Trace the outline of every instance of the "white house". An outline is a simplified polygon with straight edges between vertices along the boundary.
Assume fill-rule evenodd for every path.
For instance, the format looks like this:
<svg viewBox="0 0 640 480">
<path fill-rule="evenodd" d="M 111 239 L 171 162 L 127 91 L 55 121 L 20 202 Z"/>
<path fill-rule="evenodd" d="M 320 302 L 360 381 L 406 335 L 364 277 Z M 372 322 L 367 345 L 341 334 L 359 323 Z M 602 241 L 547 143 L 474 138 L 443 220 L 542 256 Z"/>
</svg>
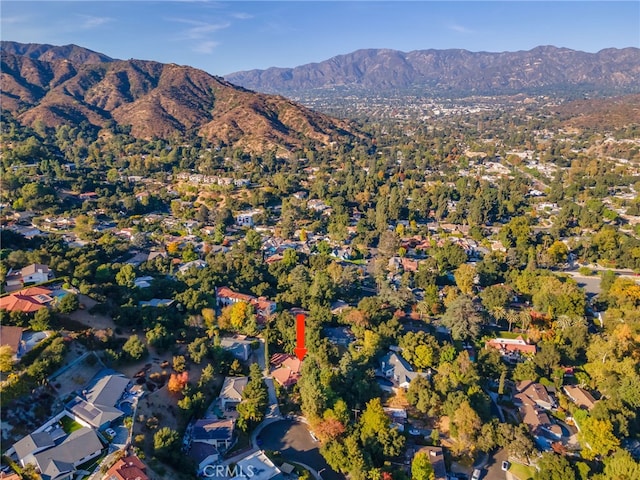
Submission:
<svg viewBox="0 0 640 480">
<path fill-rule="evenodd" d="M 54 277 L 53 273 L 47 265 L 39 264 L 34 263 L 25 267 L 18 271 L 10 271 L 7 275 L 6 279 L 7 289 L 11 291 L 17 289 L 22 288 L 23 285 L 33 283 L 43 283 Z"/>
<path fill-rule="evenodd" d="M 253 211 L 242 212 L 238 213 L 235 218 L 235 225 L 242 227 L 253 227 L 255 224 L 254 217 L 262 212 L 259 210 L 251 210 Z"/>
</svg>

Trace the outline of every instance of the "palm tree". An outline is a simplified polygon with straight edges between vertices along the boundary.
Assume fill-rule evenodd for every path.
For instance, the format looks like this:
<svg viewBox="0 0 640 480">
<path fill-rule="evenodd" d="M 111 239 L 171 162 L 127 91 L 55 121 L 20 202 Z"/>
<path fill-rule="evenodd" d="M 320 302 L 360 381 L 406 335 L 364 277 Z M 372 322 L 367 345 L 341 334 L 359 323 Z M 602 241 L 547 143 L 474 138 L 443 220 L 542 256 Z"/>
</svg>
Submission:
<svg viewBox="0 0 640 480">
<path fill-rule="evenodd" d="M 509 327 L 508 331 L 511 332 L 512 328 L 512 324 L 518 321 L 520 318 L 519 312 L 518 312 L 514 310 L 508 310 L 505 315 L 505 317 L 509 325 Z"/>
<path fill-rule="evenodd" d="M 531 321 L 531 315 L 529 311 L 527 310 L 523 310 L 519 312 L 519 315 L 521 323 L 521 327 L 523 331 L 527 331 Z"/>
<path fill-rule="evenodd" d="M 559 315 L 556 321 L 556 325 L 560 330 L 564 330 L 572 326 L 574 322 L 572 318 L 568 315 Z"/>
<path fill-rule="evenodd" d="M 490 312 L 496 321 L 497 322 L 506 318 L 506 309 L 502 306 L 497 306 L 493 308 L 492 308 Z"/>
</svg>

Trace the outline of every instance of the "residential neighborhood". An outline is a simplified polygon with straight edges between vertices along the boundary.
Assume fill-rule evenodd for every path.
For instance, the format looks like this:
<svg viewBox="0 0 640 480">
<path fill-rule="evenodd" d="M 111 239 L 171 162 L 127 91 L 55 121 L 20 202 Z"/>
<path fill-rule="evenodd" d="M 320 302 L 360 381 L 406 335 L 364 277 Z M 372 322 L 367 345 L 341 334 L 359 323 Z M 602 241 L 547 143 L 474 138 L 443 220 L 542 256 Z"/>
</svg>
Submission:
<svg viewBox="0 0 640 480">
<path fill-rule="evenodd" d="M 25 125 L 11 114 L 2 130 L 0 209 L 0 382 L 2 409 L 2 476 L 38 480 L 188 480 L 197 478 L 355 480 L 485 479 L 490 480 L 631 480 L 639 469 L 640 289 L 640 131 L 636 122 L 586 124 L 588 118 L 562 109 L 570 100 L 539 94 L 432 100 L 384 107 L 345 141 L 326 133 L 326 143 L 288 152 L 278 148 L 259 152 L 185 133 L 168 138 L 137 137 L 124 125 Z"/>
</svg>

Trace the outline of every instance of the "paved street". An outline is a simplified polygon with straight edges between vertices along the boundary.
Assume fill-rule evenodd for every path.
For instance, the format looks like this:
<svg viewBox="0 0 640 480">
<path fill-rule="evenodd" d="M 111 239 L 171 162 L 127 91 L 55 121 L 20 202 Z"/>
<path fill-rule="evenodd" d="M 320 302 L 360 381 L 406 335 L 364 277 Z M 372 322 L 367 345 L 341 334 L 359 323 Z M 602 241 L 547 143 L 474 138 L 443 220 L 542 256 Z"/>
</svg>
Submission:
<svg viewBox="0 0 640 480">
<path fill-rule="evenodd" d="M 481 477 L 482 480 L 504 480 L 506 477 L 506 473 L 501 470 L 501 465 L 504 460 L 507 460 L 508 456 L 506 449 L 499 449 L 494 455 L 489 457 L 487 463 L 482 470 L 483 474 Z"/>
<path fill-rule="evenodd" d="M 319 444 L 312 439 L 306 425 L 300 422 L 293 420 L 284 420 L 268 424 L 260 433 L 259 438 L 263 444 L 259 448 L 270 450 L 280 451 L 284 458 L 292 462 L 301 462 L 320 472 L 322 480 L 345 480 L 344 476 L 332 470 L 326 462 L 319 452 Z"/>
</svg>

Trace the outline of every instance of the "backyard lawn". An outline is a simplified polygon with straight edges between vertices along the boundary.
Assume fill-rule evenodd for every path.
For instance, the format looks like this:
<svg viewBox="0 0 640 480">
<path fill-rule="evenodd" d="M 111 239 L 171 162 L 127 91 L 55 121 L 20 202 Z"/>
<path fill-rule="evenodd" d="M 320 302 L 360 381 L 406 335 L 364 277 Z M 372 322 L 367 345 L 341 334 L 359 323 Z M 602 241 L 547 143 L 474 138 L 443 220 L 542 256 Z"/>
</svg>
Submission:
<svg viewBox="0 0 640 480">
<path fill-rule="evenodd" d="M 77 422 L 68 416 L 64 415 L 60 420 L 60 422 L 65 433 L 70 434 L 73 432 L 82 428 L 82 425 Z"/>
<path fill-rule="evenodd" d="M 533 467 L 518 463 L 512 463 L 509 469 L 509 472 L 520 480 L 529 480 L 533 479 L 536 469 Z"/>
</svg>

